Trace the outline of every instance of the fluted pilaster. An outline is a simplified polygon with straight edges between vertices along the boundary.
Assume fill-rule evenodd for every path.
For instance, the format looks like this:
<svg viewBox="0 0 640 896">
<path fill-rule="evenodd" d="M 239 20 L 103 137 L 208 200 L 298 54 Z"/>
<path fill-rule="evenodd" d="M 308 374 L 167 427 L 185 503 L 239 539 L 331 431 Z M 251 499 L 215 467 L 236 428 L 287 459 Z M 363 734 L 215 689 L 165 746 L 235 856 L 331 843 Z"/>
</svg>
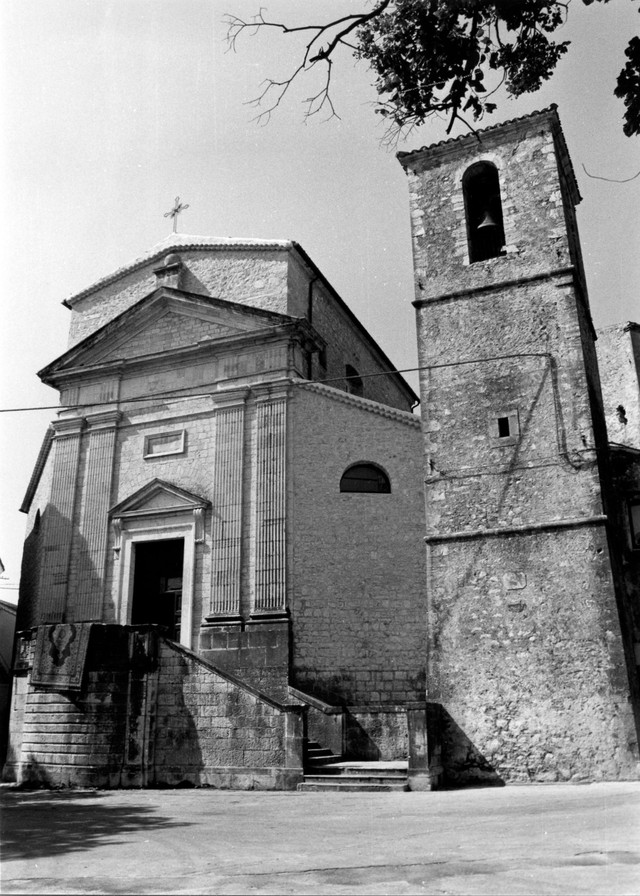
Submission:
<svg viewBox="0 0 640 896">
<path fill-rule="evenodd" d="M 108 532 L 108 513 L 110 505 L 115 445 L 118 421 L 122 415 L 118 410 L 89 416 L 86 421 L 89 426 L 87 454 L 86 484 L 82 500 L 77 576 L 73 593 L 69 597 L 68 617 L 79 620 L 101 620 L 103 616 L 103 602 Z"/>
<path fill-rule="evenodd" d="M 270 395 L 257 401 L 256 534 L 255 604 L 253 616 L 269 616 L 283 614 L 286 608 L 286 555 L 285 532 L 286 494 L 286 395 Z"/>
<path fill-rule="evenodd" d="M 244 433 L 245 402 L 217 409 L 216 417 L 216 450 L 214 470 L 214 482 L 211 595 L 207 622 L 240 620 L 240 595 Z"/>
<path fill-rule="evenodd" d="M 82 418 L 57 420 L 52 424 L 55 432 L 53 450 L 50 501 L 43 515 L 44 529 L 43 563 L 39 599 L 39 615 L 42 622 L 56 622 L 65 620 L 73 531 L 73 517 L 75 502 L 80 451 L 81 433 L 85 422 Z"/>
</svg>

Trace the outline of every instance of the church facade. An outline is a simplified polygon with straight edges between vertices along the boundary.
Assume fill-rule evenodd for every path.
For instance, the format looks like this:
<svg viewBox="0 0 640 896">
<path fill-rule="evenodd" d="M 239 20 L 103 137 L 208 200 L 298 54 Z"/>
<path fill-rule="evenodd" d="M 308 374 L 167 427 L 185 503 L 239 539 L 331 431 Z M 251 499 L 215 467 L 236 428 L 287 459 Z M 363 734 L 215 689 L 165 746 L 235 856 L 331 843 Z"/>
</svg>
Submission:
<svg viewBox="0 0 640 896">
<path fill-rule="evenodd" d="M 486 131 L 400 156 L 410 182 L 422 416 L 414 412 L 419 399 L 299 245 L 290 241 L 222 240 L 174 235 L 131 264 L 67 300 L 71 315 L 69 349 L 39 375 L 60 393 L 61 410 L 46 435 L 22 508 L 27 515 L 6 780 L 104 786 L 197 784 L 226 787 L 294 787 L 303 781 L 312 741 L 347 759 L 407 761 L 409 788 L 484 782 L 637 778 L 640 527 L 640 351 L 635 324 L 613 329 L 604 339 L 602 390 L 575 219 L 579 193 L 554 108 Z"/>
</svg>

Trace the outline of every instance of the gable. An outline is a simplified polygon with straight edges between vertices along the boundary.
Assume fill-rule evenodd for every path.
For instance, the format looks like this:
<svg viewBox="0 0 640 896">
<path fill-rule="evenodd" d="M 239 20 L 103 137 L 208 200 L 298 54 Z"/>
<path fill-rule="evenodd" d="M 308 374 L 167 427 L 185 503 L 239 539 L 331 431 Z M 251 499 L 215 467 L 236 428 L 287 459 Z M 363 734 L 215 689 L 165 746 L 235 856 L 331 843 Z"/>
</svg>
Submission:
<svg viewBox="0 0 640 896">
<path fill-rule="evenodd" d="M 135 516 L 163 512 L 189 510 L 205 507 L 209 502 L 203 498 L 162 480 L 154 479 L 146 485 L 111 509 L 111 517 Z"/>
<path fill-rule="evenodd" d="M 127 334 L 104 351 L 93 355 L 92 363 L 98 361 L 127 360 L 161 352 L 165 352 L 195 344 L 204 340 L 236 335 L 246 331 L 246 326 L 242 328 L 221 319 L 209 319 L 205 316 L 186 314 L 169 310 L 157 319 L 135 332 Z"/>
<path fill-rule="evenodd" d="M 39 375 L 46 383 L 56 373 L 168 353 L 218 339 L 223 340 L 265 330 L 279 324 L 290 323 L 293 319 L 287 315 L 252 308 L 223 300 L 192 294 L 166 287 L 154 291 L 40 371 Z"/>
</svg>

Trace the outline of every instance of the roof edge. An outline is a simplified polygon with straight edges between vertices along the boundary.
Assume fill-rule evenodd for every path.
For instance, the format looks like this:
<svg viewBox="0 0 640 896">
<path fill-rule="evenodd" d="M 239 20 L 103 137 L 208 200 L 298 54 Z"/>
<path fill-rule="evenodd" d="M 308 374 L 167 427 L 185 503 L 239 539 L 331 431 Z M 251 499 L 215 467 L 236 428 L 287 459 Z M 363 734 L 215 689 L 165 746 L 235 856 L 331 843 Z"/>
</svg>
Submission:
<svg viewBox="0 0 640 896">
<path fill-rule="evenodd" d="M 292 385 L 306 390 L 315 392 L 342 403 L 356 407 L 411 426 L 417 429 L 421 429 L 421 418 L 409 412 L 389 406 L 371 399 L 360 397 L 320 382 L 301 380 L 292 380 Z"/>
<path fill-rule="evenodd" d="M 50 451 L 54 436 L 54 430 L 53 426 L 49 425 L 46 432 L 37 457 L 35 466 L 28 484 L 23 501 L 19 509 L 19 512 L 28 513 L 45 466 Z"/>
<path fill-rule="evenodd" d="M 138 269 L 156 261 L 173 250 L 205 251 L 209 249 L 221 249 L 233 251 L 253 250 L 262 251 L 289 251 L 294 243 L 290 240 L 269 240 L 234 238 L 211 238 L 176 234 L 172 235 L 154 246 L 144 255 L 104 276 L 80 291 L 72 294 L 62 301 L 63 306 L 72 309 L 76 303 Z"/>
</svg>

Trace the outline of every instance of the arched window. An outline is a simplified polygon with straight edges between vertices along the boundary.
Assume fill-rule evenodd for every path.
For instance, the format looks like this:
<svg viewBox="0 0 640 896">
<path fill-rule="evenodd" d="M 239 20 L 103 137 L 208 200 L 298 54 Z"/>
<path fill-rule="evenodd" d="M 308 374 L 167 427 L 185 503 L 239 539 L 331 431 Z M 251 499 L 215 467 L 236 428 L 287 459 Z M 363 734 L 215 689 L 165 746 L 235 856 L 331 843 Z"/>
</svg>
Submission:
<svg viewBox="0 0 640 896">
<path fill-rule="evenodd" d="M 465 204 L 469 251 L 470 262 L 481 261 L 499 256 L 504 253 L 505 239 L 499 179 L 497 170 L 493 164 L 486 162 L 480 162 L 470 167 L 465 173 L 463 179 L 463 189 Z"/>
<path fill-rule="evenodd" d="M 359 463 L 347 468 L 340 481 L 340 492 L 350 492 L 387 494 L 391 492 L 390 480 L 384 471 L 375 464 L 365 463 Z"/>
<path fill-rule="evenodd" d="M 352 365 L 347 364 L 345 368 L 345 376 L 347 380 L 347 388 L 348 392 L 354 395 L 362 397 L 364 392 L 363 382 L 357 370 Z"/>
</svg>

